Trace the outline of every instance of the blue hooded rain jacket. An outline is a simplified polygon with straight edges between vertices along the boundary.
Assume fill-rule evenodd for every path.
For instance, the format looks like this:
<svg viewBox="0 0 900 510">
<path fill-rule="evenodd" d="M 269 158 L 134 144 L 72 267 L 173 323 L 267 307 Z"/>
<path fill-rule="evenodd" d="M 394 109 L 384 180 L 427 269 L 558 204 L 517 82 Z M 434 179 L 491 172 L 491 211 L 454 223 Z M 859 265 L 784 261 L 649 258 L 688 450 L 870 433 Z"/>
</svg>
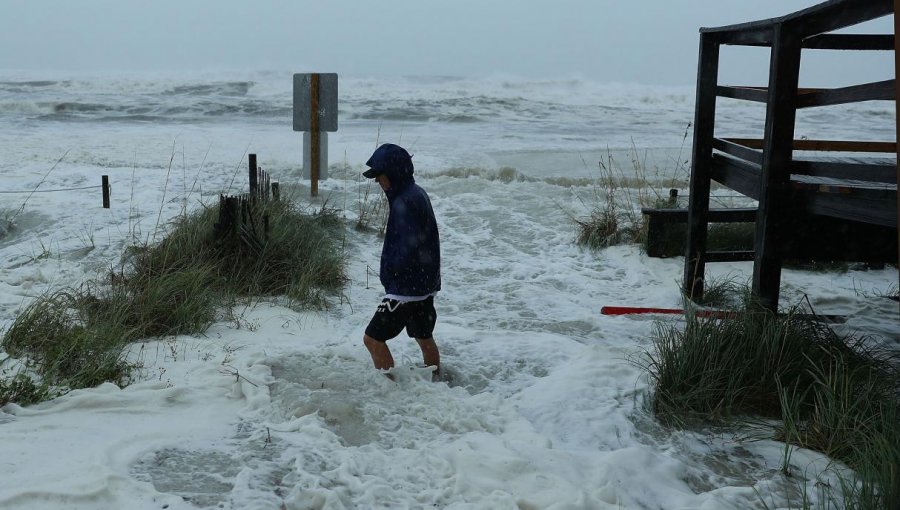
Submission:
<svg viewBox="0 0 900 510">
<path fill-rule="evenodd" d="M 390 208 L 380 263 L 380 279 L 387 295 L 419 297 L 435 293 L 441 289 L 439 234 L 430 199 L 425 191 L 415 183 L 413 175 L 414 169 L 410 155 L 402 147 L 392 144 L 384 144 L 378 147 L 366 164 L 373 169 L 363 173 L 367 178 L 383 173 L 390 179 L 390 188 L 386 193 Z"/>
</svg>

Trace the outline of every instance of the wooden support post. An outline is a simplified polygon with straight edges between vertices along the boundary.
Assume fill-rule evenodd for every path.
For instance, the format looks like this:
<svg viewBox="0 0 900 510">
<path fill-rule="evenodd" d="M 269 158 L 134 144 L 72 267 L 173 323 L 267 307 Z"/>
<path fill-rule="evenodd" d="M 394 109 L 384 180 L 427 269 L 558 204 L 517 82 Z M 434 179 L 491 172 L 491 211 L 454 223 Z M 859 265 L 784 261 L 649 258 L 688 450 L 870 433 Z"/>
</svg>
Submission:
<svg viewBox="0 0 900 510">
<path fill-rule="evenodd" d="M 251 196 L 254 195 L 257 189 L 257 173 L 258 169 L 257 164 L 257 154 L 249 154 L 249 184 L 250 192 Z"/>
<path fill-rule="evenodd" d="M 110 208 L 110 191 L 109 180 L 108 175 L 102 175 L 102 198 L 103 208 L 108 209 Z"/>
<path fill-rule="evenodd" d="M 280 187 L 279 182 L 273 182 L 272 184 L 271 182 L 272 196 L 274 201 L 279 201 L 280 199 Z"/>
<path fill-rule="evenodd" d="M 900 19 L 898 19 L 898 13 L 900 13 L 900 0 L 894 0 L 894 19 L 895 71 L 895 109 L 896 133 L 898 137 L 896 145 L 897 157 L 897 203 L 898 225 L 897 235 L 898 249 L 898 254 L 900 254 Z M 900 256 L 898 256 L 898 267 L 900 267 Z M 898 288 L 900 288 L 900 279 L 898 279 Z"/>
<path fill-rule="evenodd" d="M 712 150 L 715 122 L 716 93 L 719 59 L 719 43 L 710 35 L 701 33 L 699 54 L 692 155 L 690 189 L 688 209 L 688 228 L 685 258 L 684 277 L 682 284 L 683 291 L 686 296 L 695 301 L 702 300 L 704 289 L 705 267 L 704 257 L 706 250 L 711 176 Z"/>
<path fill-rule="evenodd" d="M 763 307 L 777 313 L 783 258 L 780 248 L 787 234 L 785 227 L 789 222 L 790 210 L 788 191 L 793 145 L 802 40 L 797 26 L 787 23 L 780 23 L 775 26 L 770 62 L 768 95 L 764 137 L 763 161 L 761 166 L 759 206 L 755 237 L 755 254 L 752 284 L 752 292 Z"/>
<path fill-rule="evenodd" d="M 320 152 L 319 113 L 319 73 L 312 73 L 310 81 L 310 95 L 311 99 L 310 116 L 310 153 L 311 157 L 310 180 L 310 192 L 313 197 L 318 196 L 318 184 L 320 160 Z"/>
</svg>

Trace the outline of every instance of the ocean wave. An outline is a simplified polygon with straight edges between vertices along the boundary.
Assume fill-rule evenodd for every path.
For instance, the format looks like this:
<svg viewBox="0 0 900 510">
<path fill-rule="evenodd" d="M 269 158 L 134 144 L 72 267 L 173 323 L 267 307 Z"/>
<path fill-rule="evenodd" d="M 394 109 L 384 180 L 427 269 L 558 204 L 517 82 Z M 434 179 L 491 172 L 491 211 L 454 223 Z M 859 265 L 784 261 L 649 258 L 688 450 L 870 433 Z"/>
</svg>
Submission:
<svg viewBox="0 0 900 510">
<path fill-rule="evenodd" d="M 117 108 L 109 105 L 90 103 L 66 102 L 54 104 L 52 107 L 53 111 L 57 113 L 89 113 L 111 111 Z"/>
<path fill-rule="evenodd" d="M 40 89 L 44 89 L 68 82 L 64 82 L 49 80 L 35 80 L 29 81 L 0 81 L 0 91 L 15 92 L 19 92 L 26 93 L 33 90 Z"/>
<path fill-rule="evenodd" d="M 678 187 L 685 188 L 688 184 L 687 179 L 678 179 L 671 176 L 634 176 L 622 175 L 613 177 L 585 176 L 534 176 L 525 174 L 513 167 L 504 166 L 498 169 L 481 167 L 451 167 L 426 173 L 430 178 L 441 177 L 456 179 L 482 179 L 488 181 L 498 181 L 504 183 L 539 183 L 566 188 L 603 187 L 612 185 L 618 188 L 639 189 L 645 190 Z"/>
<path fill-rule="evenodd" d="M 224 101 L 200 100 L 176 103 L 161 101 L 154 98 L 140 98 L 147 100 L 133 99 L 127 103 L 121 102 L 113 103 L 66 101 L 59 102 L 43 101 L 14 100 L 0 101 L 0 118 L 8 117 L 50 121 L 136 121 L 171 122 L 180 123 L 213 118 L 246 117 L 283 121 L 291 116 L 293 108 L 289 104 L 259 100 Z"/>
<path fill-rule="evenodd" d="M 0 101 L 0 117 L 7 116 L 17 116 L 29 117 L 46 113 L 46 108 L 34 101 L 20 100 L 12 100 L 8 101 Z"/>
<path fill-rule="evenodd" d="M 203 96 L 217 95 L 241 97 L 246 96 L 254 85 L 253 81 L 235 81 L 231 82 L 207 83 L 178 85 L 163 92 L 163 95 L 180 95 Z"/>
</svg>

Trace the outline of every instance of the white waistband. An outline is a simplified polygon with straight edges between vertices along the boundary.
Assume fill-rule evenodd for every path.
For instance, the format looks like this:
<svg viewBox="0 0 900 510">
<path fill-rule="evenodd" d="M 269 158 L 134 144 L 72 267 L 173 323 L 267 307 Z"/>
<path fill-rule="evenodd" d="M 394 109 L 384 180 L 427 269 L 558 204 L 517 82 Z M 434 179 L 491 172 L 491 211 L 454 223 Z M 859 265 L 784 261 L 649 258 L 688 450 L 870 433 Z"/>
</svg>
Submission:
<svg viewBox="0 0 900 510">
<path fill-rule="evenodd" d="M 429 298 L 437 295 L 437 292 L 434 292 L 427 295 L 421 296 L 403 296 L 391 294 L 387 294 L 382 298 L 394 300 L 400 302 L 412 302 L 425 300 Z"/>
</svg>

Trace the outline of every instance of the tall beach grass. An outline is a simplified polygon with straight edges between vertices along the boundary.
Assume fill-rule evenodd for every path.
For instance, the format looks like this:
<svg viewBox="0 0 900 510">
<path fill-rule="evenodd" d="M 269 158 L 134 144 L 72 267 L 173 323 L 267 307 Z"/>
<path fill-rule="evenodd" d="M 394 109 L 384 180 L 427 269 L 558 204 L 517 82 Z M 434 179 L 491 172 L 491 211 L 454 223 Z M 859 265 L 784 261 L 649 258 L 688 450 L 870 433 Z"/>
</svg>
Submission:
<svg viewBox="0 0 900 510">
<path fill-rule="evenodd" d="M 670 324 L 658 324 L 652 347 L 634 361 L 648 372 L 653 390 L 649 402 L 650 410 L 660 421 L 674 427 L 702 427 L 712 424 L 760 423 L 760 418 L 777 421 L 772 437 L 785 442 L 784 472 L 791 475 L 790 450 L 798 446 L 819 451 L 855 470 L 852 475 L 841 475 L 842 487 L 831 489 L 830 502 L 845 508 L 882 509 L 900 508 L 900 396 L 900 366 L 897 352 L 877 348 L 870 338 L 838 335 L 809 310 L 798 306 L 776 316 L 747 301 L 742 312 L 724 319 L 689 317 L 683 327 Z"/>
</svg>

